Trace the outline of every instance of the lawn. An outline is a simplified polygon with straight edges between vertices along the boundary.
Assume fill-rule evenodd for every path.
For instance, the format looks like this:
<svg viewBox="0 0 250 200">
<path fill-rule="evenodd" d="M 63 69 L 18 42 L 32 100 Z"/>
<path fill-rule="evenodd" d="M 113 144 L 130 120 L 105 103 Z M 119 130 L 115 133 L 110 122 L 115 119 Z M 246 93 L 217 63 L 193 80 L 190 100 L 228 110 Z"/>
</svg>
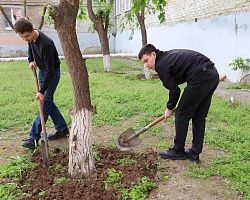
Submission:
<svg viewBox="0 0 250 200">
<path fill-rule="evenodd" d="M 136 72 L 133 66 L 137 64 L 129 60 L 118 58 L 112 59 L 113 69 L 113 73 L 104 73 L 102 65 L 102 59 L 93 59 L 87 60 L 92 104 L 97 106 L 97 113 L 93 117 L 93 123 L 95 127 L 100 127 L 104 125 L 111 125 L 115 127 L 119 127 L 123 121 L 128 120 L 134 116 L 140 116 L 140 118 L 135 124 L 135 128 L 141 127 L 142 125 L 147 124 L 149 120 L 160 115 L 164 112 L 168 94 L 158 79 L 150 80 L 139 80 L 137 77 L 138 71 Z M 205 143 L 213 147 L 221 148 L 225 153 L 223 156 L 216 156 L 211 165 L 206 167 L 197 165 L 191 165 L 188 175 L 201 178 L 206 178 L 216 175 L 220 175 L 228 181 L 231 186 L 244 193 L 246 198 L 250 198 L 250 136 L 249 132 L 250 128 L 250 106 L 242 105 L 231 107 L 224 100 L 214 96 L 207 121 L 207 127 Z M 0 130 L 28 128 L 36 116 L 37 104 L 35 100 L 35 88 L 32 73 L 28 68 L 27 62 L 2 62 L 0 65 L 0 78 L 1 82 L 0 87 L 1 92 L 0 105 Z M 61 73 L 62 73 L 61 79 L 55 95 L 55 101 L 65 117 L 68 124 L 71 125 L 70 111 L 73 106 L 73 102 L 71 81 L 66 66 L 65 61 L 62 61 Z M 52 125 L 50 120 L 48 125 Z M 0 172 L 0 177 L 4 175 Z M 162 131 L 157 128 L 156 131 Z"/>
</svg>

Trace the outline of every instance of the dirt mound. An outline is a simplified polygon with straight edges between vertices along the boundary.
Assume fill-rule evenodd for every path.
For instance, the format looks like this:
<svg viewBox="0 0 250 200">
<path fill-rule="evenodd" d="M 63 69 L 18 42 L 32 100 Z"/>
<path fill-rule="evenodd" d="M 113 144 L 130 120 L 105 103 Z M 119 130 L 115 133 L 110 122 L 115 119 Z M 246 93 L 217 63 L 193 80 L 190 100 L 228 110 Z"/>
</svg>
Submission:
<svg viewBox="0 0 250 200">
<path fill-rule="evenodd" d="M 155 177 L 157 169 L 156 161 L 157 157 L 155 152 L 142 153 L 126 152 L 111 149 L 99 148 L 96 155 L 96 174 L 88 178 L 74 178 L 70 177 L 67 171 L 68 167 L 68 154 L 64 152 L 58 152 L 58 148 L 53 155 L 49 160 L 49 168 L 45 169 L 41 164 L 41 159 L 40 155 L 34 155 L 33 162 L 39 163 L 38 167 L 33 170 L 24 173 L 20 182 L 19 185 L 25 193 L 28 193 L 28 196 L 22 199 L 61 199 L 80 200 L 78 199 L 91 200 L 101 199 L 110 200 L 115 200 L 122 196 L 121 189 L 122 188 L 128 192 L 129 188 L 133 188 L 137 184 L 139 180 L 146 176 L 149 181 L 153 181 Z M 114 178 L 116 174 L 121 174 L 121 177 Z M 110 177 L 108 179 L 108 173 L 111 173 Z M 153 188 L 148 188 L 149 192 Z M 112 172 L 114 176 L 112 180 Z"/>
</svg>

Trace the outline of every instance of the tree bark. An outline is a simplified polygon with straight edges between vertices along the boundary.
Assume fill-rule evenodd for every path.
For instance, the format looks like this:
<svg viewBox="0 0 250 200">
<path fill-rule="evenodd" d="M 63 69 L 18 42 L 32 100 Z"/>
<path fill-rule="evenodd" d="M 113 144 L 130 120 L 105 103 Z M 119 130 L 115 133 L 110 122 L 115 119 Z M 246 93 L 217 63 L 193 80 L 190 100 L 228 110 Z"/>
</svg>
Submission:
<svg viewBox="0 0 250 200">
<path fill-rule="evenodd" d="M 70 134 L 69 149 L 69 173 L 74 176 L 78 176 L 89 175 L 95 171 L 94 160 L 91 141 L 90 137 L 92 128 L 92 109 L 90 97 L 89 83 L 88 78 L 88 74 L 85 62 L 82 57 L 77 39 L 75 24 L 76 26 L 76 18 L 78 10 L 79 4 L 79 0 L 68 2 L 67 0 L 60 0 L 60 5 L 53 7 L 55 11 L 55 15 L 51 16 L 55 19 L 55 27 L 57 31 L 64 53 L 66 61 L 72 81 L 74 94 L 74 110 L 72 120 L 72 126 Z"/>
<path fill-rule="evenodd" d="M 104 70 L 107 72 L 112 71 L 112 67 L 110 57 L 110 53 L 108 35 L 108 30 L 109 22 L 108 18 L 107 20 L 103 22 L 103 19 L 99 17 L 94 13 L 92 5 L 92 0 L 87 0 L 87 6 L 88 14 L 90 19 L 93 23 L 94 25 L 94 29 L 97 31 L 101 45 L 102 52 L 103 56 L 103 60 Z M 110 3 L 112 3 L 111 1 Z"/>
<path fill-rule="evenodd" d="M 142 46 L 146 45 L 147 43 L 147 35 L 145 23 L 145 8 L 142 8 L 140 14 L 139 12 L 136 16 L 139 23 L 141 33 L 142 39 Z"/>
<path fill-rule="evenodd" d="M 81 111 L 76 112 L 73 116 L 71 131 L 69 139 L 69 167 L 68 171 L 71 175 L 75 176 L 76 175 L 86 175 L 90 174 L 95 171 L 93 170 L 95 169 L 92 148 L 91 136 L 92 126 L 92 113 L 90 110 L 86 109 L 82 109 Z"/>
<path fill-rule="evenodd" d="M 147 40 L 147 32 L 145 24 L 145 7 L 141 9 L 141 13 L 138 13 L 136 16 L 139 23 L 141 32 L 142 46 L 144 46 L 148 43 Z M 151 70 L 144 66 L 143 68 L 144 74 L 146 79 L 151 79 L 152 77 L 152 75 Z"/>
<path fill-rule="evenodd" d="M 44 24 L 44 17 L 46 12 L 47 6 L 44 6 L 43 8 L 43 12 L 41 18 L 39 28 L 41 30 Z"/>
<path fill-rule="evenodd" d="M 145 46 L 147 43 L 147 35 L 145 23 L 145 7 L 141 9 L 141 12 L 136 15 L 137 19 L 139 23 L 142 39 L 142 46 Z M 144 74 L 146 79 L 150 79 L 152 78 L 151 71 L 151 70 L 144 66 L 143 68 Z"/>
<path fill-rule="evenodd" d="M 97 23 L 99 24 L 95 28 L 98 33 L 101 45 L 103 57 L 104 70 L 107 72 L 112 71 L 112 66 L 110 56 L 109 42 L 107 34 L 107 31 L 106 31 L 101 23 Z"/>
<path fill-rule="evenodd" d="M 27 15 L 27 10 L 26 12 L 27 5 L 27 1 L 25 0 L 23 0 L 24 12 L 24 17 L 28 16 Z"/>
</svg>

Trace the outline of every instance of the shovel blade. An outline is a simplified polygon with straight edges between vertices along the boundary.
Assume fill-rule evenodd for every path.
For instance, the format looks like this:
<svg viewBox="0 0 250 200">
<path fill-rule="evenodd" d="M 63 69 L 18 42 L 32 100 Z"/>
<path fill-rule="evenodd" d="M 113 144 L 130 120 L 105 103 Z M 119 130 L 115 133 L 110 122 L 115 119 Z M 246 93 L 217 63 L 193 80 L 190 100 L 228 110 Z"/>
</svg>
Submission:
<svg viewBox="0 0 250 200">
<path fill-rule="evenodd" d="M 128 129 L 120 135 L 118 139 L 118 143 L 119 147 L 124 148 L 128 148 L 128 149 L 136 146 L 140 144 L 141 143 L 141 139 L 140 141 L 139 136 L 137 136 L 134 130 L 132 129 L 134 128 L 130 128 Z"/>
</svg>

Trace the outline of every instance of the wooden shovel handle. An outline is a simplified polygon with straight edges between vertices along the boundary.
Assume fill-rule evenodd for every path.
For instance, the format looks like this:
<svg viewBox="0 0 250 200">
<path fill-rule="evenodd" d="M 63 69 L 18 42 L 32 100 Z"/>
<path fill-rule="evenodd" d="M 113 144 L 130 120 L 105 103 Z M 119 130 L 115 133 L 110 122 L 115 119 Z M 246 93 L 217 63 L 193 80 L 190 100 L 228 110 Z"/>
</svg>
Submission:
<svg viewBox="0 0 250 200">
<path fill-rule="evenodd" d="M 163 120 L 164 118 L 165 120 L 165 115 L 163 115 L 159 117 L 146 126 L 145 128 L 148 129 L 152 127 Z"/>
<path fill-rule="evenodd" d="M 159 117 L 153 121 L 145 127 L 146 130 L 152 127 L 163 120 L 164 118 L 165 120 L 165 115 L 163 115 Z M 174 107 L 173 112 L 175 112 L 176 108 L 175 109 Z"/>
<path fill-rule="evenodd" d="M 42 108 L 42 103 L 40 99 L 38 99 L 38 107 L 40 115 L 41 122 L 42 132 L 43 133 L 45 133 L 46 129 L 45 127 L 45 123 L 44 116 Z M 37 94 L 39 91 L 39 87 L 38 80 L 37 76 L 36 69 L 32 68 L 33 73 L 34 77 L 36 92 Z"/>
</svg>

